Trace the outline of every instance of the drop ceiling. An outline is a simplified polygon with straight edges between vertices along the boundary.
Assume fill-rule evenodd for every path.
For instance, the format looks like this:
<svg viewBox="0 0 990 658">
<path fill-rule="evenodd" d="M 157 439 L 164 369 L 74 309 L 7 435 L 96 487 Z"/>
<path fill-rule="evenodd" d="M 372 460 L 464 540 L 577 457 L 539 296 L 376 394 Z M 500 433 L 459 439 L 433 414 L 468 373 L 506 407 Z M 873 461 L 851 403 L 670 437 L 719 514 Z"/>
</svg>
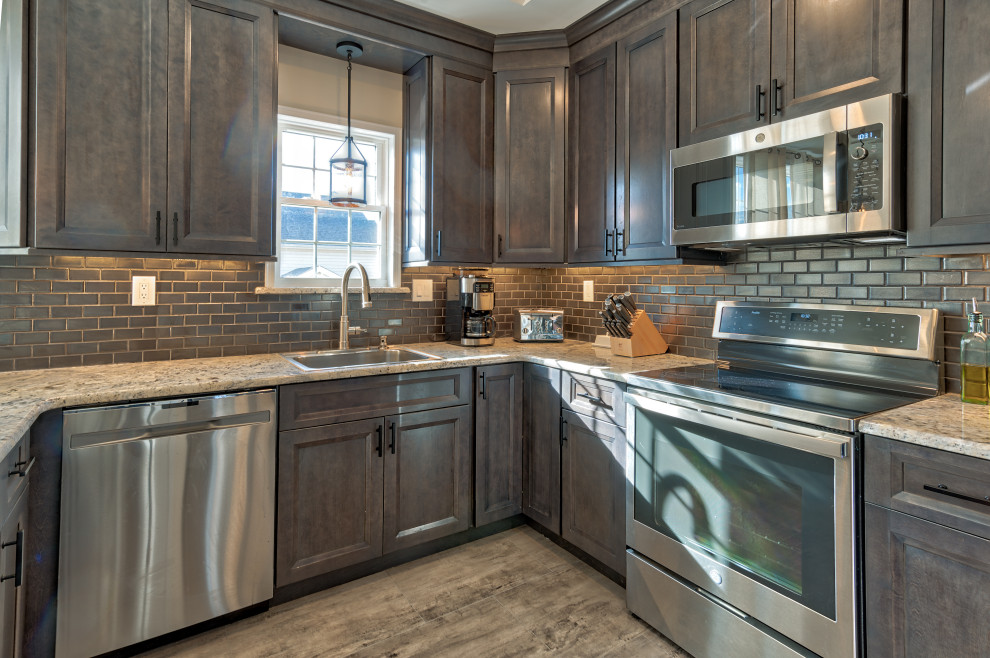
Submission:
<svg viewBox="0 0 990 658">
<path fill-rule="evenodd" d="M 496 35 L 547 30 L 557 30 L 565 28 L 599 7 L 606 4 L 609 0 L 397 0 L 402 3 Z"/>
</svg>

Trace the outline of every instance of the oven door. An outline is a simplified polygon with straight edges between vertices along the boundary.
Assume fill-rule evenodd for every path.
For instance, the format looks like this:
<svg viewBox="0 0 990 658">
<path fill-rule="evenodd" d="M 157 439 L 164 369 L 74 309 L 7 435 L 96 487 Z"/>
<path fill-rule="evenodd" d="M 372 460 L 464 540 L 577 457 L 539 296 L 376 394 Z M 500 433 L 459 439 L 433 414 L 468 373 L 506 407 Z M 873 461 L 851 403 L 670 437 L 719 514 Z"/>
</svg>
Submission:
<svg viewBox="0 0 990 658">
<path fill-rule="evenodd" d="M 856 654 L 854 516 L 852 437 L 677 398 L 634 389 L 626 394 L 629 424 L 627 458 L 627 542 L 632 550 L 821 656 L 851 656 Z"/>
</svg>

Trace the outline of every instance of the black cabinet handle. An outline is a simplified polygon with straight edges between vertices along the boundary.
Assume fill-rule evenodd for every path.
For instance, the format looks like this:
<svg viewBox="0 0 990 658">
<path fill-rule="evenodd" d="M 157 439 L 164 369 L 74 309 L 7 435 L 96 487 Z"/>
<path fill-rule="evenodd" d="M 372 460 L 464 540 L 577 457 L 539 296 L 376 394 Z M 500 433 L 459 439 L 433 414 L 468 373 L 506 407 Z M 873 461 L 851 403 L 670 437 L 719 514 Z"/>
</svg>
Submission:
<svg viewBox="0 0 990 658">
<path fill-rule="evenodd" d="M 601 406 L 607 406 L 604 400 L 600 397 L 585 393 L 580 393 L 576 393 L 576 397 L 581 397 L 586 399 L 593 404 Z"/>
<path fill-rule="evenodd" d="M 497 253 L 499 258 L 501 258 L 503 253 L 503 248 L 502 246 L 503 242 L 503 238 L 501 234 L 498 235 L 498 240 Z"/>
<path fill-rule="evenodd" d="M 626 248 L 624 238 L 624 232 L 622 231 L 616 230 L 615 234 L 615 238 L 614 249 L 616 258 L 619 254 L 620 244 L 621 239 L 621 244 L 622 256 L 626 255 Z"/>
<path fill-rule="evenodd" d="M 160 210 L 156 212 L 156 245 L 161 245 L 161 227 L 162 221 L 161 212 Z"/>
<path fill-rule="evenodd" d="M 178 227 L 179 219 L 176 211 L 173 216 L 173 243 L 176 247 L 178 244 Z"/>
<path fill-rule="evenodd" d="M 939 484 L 936 486 L 925 484 L 923 486 L 924 490 L 930 491 L 935 493 L 968 501 L 984 505 L 990 506 L 990 495 L 980 498 L 956 492 L 951 491 L 947 485 Z"/>
<path fill-rule="evenodd" d="M 29 462 L 19 461 L 13 465 L 18 469 L 7 472 L 9 477 L 13 476 L 26 477 L 36 461 L 33 457 Z"/>
<path fill-rule="evenodd" d="M 561 445 L 562 447 L 567 440 L 567 427 L 568 425 L 566 419 L 561 419 L 561 429 L 560 438 Z"/>
<path fill-rule="evenodd" d="M 611 232 L 607 228 L 605 231 L 605 256 L 607 256 L 613 253 L 609 246 L 609 241 L 612 236 Z"/>
<path fill-rule="evenodd" d="M 437 248 L 436 252 L 437 254 L 437 258 L 440 258 L 442 253 L 442 230 L 437 230 Z"/>
<path fill-rule="evenodd" d="M 487 400 L 486 391 L 486 381 L 485 376 L 486 376 L 485 372 L 481 372 L 480 375 L 480 394 L 479 392 L 481 398 Z"/>
<path fill-rule="evenodd" d="M 782 86 L 778 84 L 778 79 L 773 79 L 771 83 L 773 98 L 773 107 L 772 116 L 777 116 L 782 112 L 781 101 Z"/>
<path fill-rule="evenodd" d="M 757 83 L 756 88 L 755 102 L 756 100 L 756 121 L 761 123 L 766 113 L 764 109 L 764 104 L 763 102 L 766 94 L 762 89 L 761 85 Z"/>
<path fill-rule="evenodd" d="M 4 549 L 12 546 L 16 546 L 15 564 L 15 573 L 10 575 L 0 576 L 0 583 L 12 579 L 15 581 L 15 587 L 20 587 L 22 583 L 23 563 L 23 540 L 24 534 L 23 530 L 18 530 L 16 540 L 12 542 L 8 542 L 0 544 L 0 549 Z"/>
<path fill-rule="evenodd" d="M 390 435 L 390 443 L 389 447 L 391 454 L 395 454 L 396 440 L 395 423 L 390 421 L 389 425 Z"/>
<path fill-rule="evenodd" d="M 382 457 L 383 453 L 383 428 L 381 424 L 379 424 L 376 429 L 377 435 L 377 440 L 376 451 L 379 457 Z"/>
</svg>

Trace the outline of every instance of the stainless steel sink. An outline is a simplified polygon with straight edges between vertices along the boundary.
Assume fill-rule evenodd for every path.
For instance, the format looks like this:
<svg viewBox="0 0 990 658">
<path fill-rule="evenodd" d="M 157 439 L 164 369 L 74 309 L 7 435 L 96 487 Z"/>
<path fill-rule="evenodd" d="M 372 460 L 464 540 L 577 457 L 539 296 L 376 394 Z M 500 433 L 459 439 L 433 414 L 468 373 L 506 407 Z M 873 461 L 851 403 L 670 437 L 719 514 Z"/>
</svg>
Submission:
<svg viewBox="0 0 990 658">
<path fill-rule="evenodd" d="M 372 348 L 367 349 L 332 350 L 287 354 L 280 355 L 300 369 L 309 371 L 363 367 L 367 366 L 424 361 L 440 360 L 442 358 L 433 355 L 405 348 L 392 348 L 386 349 Z"/>
</svg>

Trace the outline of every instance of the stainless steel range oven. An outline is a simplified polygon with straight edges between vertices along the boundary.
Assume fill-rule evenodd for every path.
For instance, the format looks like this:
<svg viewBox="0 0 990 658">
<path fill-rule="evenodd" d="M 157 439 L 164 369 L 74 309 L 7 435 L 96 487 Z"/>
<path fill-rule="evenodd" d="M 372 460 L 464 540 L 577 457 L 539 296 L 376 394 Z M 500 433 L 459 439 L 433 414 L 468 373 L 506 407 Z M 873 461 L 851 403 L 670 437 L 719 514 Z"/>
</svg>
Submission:
<svg viewBox="0 0 990 658">
<path fill-rule="evenodd" d="M 862 416 L 937 394 L 940 380 L 936 310 L 810 305 L 719 302 L 713 334 L 720 339 L 717 364 L 634 374 L 626 395 L 628 424 L 627 459 L 627 600 L 629 609 L 696 656 L 859 656 L 857 523 L 859 517 L 857 420 Z"/>
</svg>

